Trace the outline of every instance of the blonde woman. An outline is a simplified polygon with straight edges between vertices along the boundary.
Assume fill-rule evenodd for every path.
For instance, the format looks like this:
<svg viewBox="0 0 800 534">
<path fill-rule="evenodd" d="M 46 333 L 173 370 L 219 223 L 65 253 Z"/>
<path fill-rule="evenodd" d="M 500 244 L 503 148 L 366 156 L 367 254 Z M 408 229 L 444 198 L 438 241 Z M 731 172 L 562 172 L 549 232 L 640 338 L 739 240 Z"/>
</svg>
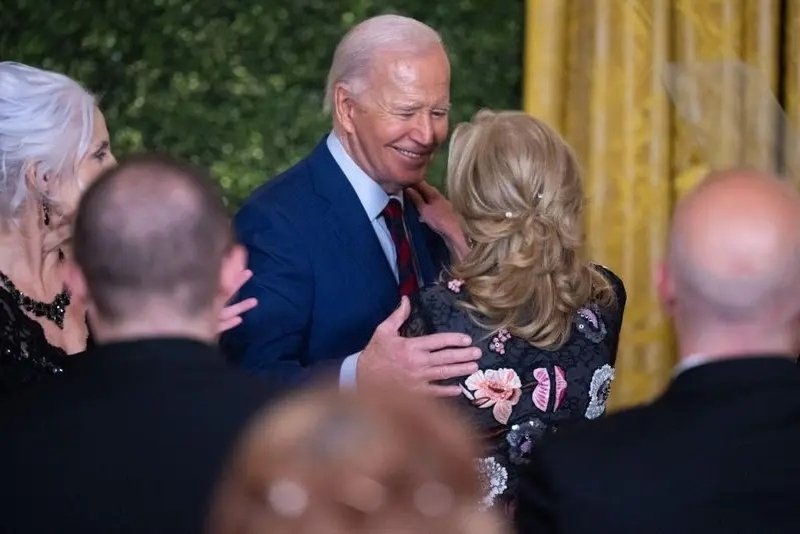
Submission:
<svg viewBox="0 0 800 534">
<path fill-rule="evenodd" d="M 467 246 L 441 283 L 424 289 L 413 301 L 412 314 L 403 331 L 407 336 L 443 332 L 463 332 L 469 334 L 483 352 L 477 373 L 447 383 L 460 385 L 463 393 L 458 401 L 471 414 L 487 448 L 477 464 L 484 480 L 484 505 L 513 505 L 517 473 L 538 440 L 565 424 L 598 417 L 603 414 L 611 380 L 626 296 L 622 281 L 608 269 L 589 263 L 583 256 L 582 209 L 584 197 L 579 166 L 569 145 L 546 124 L 521 112 L 480 112 L 468 123 L 459 124 L 452 136 L 448 166 L 447 187 L 452 206 L 462 219 Z M 420 202 L 427 223 L 437 226 L 433 212 Z"/>
<path fill-rule="evenodd" d="M 244 435 L 223 477 L 212 506 L 207 530 L 208 534 L 405 534 L 426 533 L 449 534 L 500 534 L 508 530 L 494 514 L 479 510 L 480 486 L 472 466 L 475 446 L 462 420 L 431 399 L 372 390 L 370 394 L 339 393 L 338 388 L 324 388 L 299 393 L 276 405 L 255 421 Z"/>
</svg>

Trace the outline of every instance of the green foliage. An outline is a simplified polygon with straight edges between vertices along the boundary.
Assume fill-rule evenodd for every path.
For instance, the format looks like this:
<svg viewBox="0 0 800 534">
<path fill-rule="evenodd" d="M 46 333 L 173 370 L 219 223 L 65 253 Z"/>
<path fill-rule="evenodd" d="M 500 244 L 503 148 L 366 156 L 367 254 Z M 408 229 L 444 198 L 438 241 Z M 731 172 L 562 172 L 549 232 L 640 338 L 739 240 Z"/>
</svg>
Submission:
<svg viewBox="0 0 800 534">
<path fill-rule="evenodd" d="M 440 31 L 448 47 L 452 65 L 452 123 L 467 119 L 480 107 L 519 108 L 520 96 L 523 0 L 452 0 L 440 2 L 429 0 L 153 0 L 147 1 L 97 0 L 0 0 L 0 59 L 13 60 L 62 72 L 76 79 L 101 96 L 116 155 L 135 150 L 156 150 L 170 153 L 211 169 L 231 202 L 237 205 L 253 188 L 307 154 L 330 128 L 330 119 L 321 112 L 325 78 L 336 44 L 350 27 L 366 17 L 382 13 L 398 13 L 418 18 Z M 431 182 L 440 183 L 446 159 L 441 154 L 431 172 Z"/>
</svg>

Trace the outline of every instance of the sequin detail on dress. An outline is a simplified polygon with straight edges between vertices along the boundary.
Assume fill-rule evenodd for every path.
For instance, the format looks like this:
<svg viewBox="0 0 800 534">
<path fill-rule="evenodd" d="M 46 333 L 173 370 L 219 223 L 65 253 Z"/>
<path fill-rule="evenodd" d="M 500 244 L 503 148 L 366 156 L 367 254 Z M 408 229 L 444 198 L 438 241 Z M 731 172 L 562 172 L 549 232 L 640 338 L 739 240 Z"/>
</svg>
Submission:
<svg viewBox="0 0 800 534">
<path fill-rule="evenodd" d="M 601 416 L 605 411 L 606 404 L 610 391 L 610 387 L 615 375 L 615 369 L 607 364 L 595 370 L 593 374 L 589 388 L 589 392 L 590 400 L 584 416 L 589 419 L 595 419 Z"/>
<path fill-rule="evenodd" d="M 508 477 L 508 473 L 505 467 L 498 462 L 494 457 L 485 457 L 477 460 L 477 470 L 484 496 L 481 502 L 482 507 L 487 508 L 491 507 L 494 503 L 496 498 L 504 493 L 507 487 Z"/>
<path fill-rule="evenodd" d="M 496 353 L 501 355 L 505 355 L 506 351 L 506 344 L 512 337 L 507 329 L 503 328 L 498 330 L 496 334 L 492 339 L 489 345 L 489 350 Z"/>
<path fill-rule="evenodd" d="M 64 371 L 66 354 L 63 350 L 48 343 L 39 324 L 24 314 L 7 291 L 0 289 L 0 397 L 15 392 L 43 379 L 61 375 Z"/>
<path fill-rule="evenodd" d="M 592 303 L 579 309 L 576 313 L 576 325 L 578 330 L 591 341 L 595 343 L 600 343 L 605 338 L 607 333 L 606 326 L 603 321 L 598 308 L 596 304 Z"/>
<path fill-rule="evenodd" d="M 532 419 L 523 423 L 512 425 L 506 437 L 507 442 L 509 447 L 508 452 L 510 461 L 517 465 L 523 465 L 529 463 L 530 457 L 535 445 L 543 435 L 548 432 L 548 426 L 539 419 Z"/>
</svg>

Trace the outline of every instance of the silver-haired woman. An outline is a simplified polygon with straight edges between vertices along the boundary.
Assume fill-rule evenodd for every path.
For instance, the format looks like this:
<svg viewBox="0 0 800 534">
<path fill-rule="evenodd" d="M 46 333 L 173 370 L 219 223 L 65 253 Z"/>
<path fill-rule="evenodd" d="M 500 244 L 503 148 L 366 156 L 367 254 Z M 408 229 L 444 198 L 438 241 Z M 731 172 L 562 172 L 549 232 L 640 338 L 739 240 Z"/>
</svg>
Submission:
<svg viewBox="0 0 800 534">
<path fill-rule="evenodd" d="M 12 62 L 0 62 L 0 398 L 29 384 L 61 375 L 68 366 L 68 356 L 85 350 L 89 336 L 84 307 L 72 300 L 63 282 L 63 263 L 69 253 L 70 223 L 83 190 L 104 171 L 115 164 L 105 120 L 93 95 L 75 81 L 63 75 Z M 220 320 L 220 330 L 227 329 L 238 323 L 240 314 L 256 305 L 252 299 L 226 308 Z M 250 274 L 242 272 L 242 284 Z"/>
</svg>

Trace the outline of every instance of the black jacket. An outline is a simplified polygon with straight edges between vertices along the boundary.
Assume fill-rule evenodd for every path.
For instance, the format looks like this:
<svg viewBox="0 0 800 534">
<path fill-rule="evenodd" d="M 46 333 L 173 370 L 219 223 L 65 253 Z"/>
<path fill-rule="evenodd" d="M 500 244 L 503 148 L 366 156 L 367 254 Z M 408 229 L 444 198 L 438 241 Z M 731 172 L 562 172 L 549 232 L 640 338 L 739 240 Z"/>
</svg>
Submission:
<svg viewBox="0 0 800 534">
<path fill-rule="evenodd" d="M 244 424 L 274 392 L 270 384 L 227 367 L 216 349 L 199 342 L 183 339 L 155 339 L 97 346 L 77 358 L 63 379 L 29 391 L 25 395 L 0 405 L 0 532 L 201 532 L 209 498 L 229 449 Z"/>
<path fill-rule="evenodd" d="M 521 481 L 517 521 L 521 533 L 676 532 L 800 532 L 800 370 L 792 359 L 785 357 L 753 357 L 705 364 L 680 372 L 663 395 L 650 405 L 615 414 L 597 422 L 565 430 L 543 441 Z"/>
</svg>

